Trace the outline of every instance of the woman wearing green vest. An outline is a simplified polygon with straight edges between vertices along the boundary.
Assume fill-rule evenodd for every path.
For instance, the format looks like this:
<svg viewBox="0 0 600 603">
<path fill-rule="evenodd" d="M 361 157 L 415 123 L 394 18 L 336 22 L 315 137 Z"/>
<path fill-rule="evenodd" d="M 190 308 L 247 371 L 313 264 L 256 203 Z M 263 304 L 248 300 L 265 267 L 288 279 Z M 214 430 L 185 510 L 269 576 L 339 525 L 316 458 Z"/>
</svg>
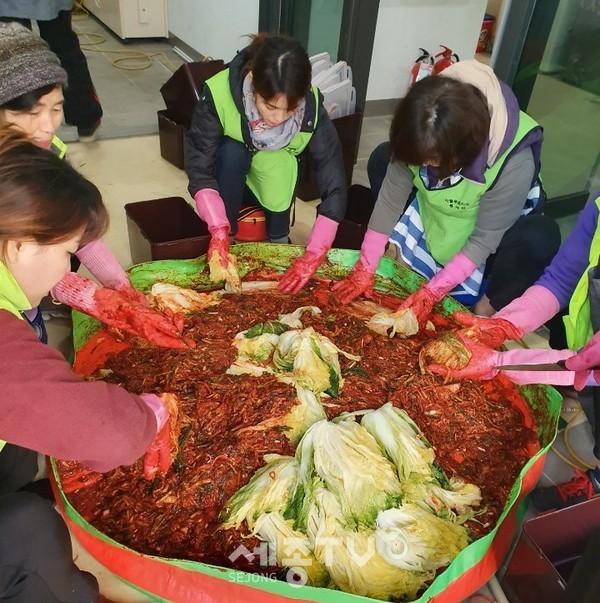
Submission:
<svg viewBox="0 0 600 603">
<path fill-rule="evenodd" d="M 297 259 L 282 279 L 279 290 L 288 293 L 296 292 L 305 284 L 323 260 L 335 237 L 338 225 L 345 215 L 347 187 L 340 146 L 336 132 L 323 106 L 320 92 L 311 85 L 311 66 L 306 52 L 299 42 L 285 36 L 260 34 L 232 60 L 227 69 L 207 80 L 194 113 L 186 144 L 186 169 L 189 179 L 189 192 L 194 197 L 198 214 L 208 225 L 211 235 L 208 257 L 216 253 L 223 267 L 227 267 L 230 238 L 237 233 L 237 219 L 242 203 L 261 207 L 265 213 L 267 233 L 272 243 L 288 243 L 291 210 L 298 178 L 298 156 L 308 150 L 315 162 L 321 202 L 304 256 Z"/>
<path fill-rule="evenodd" d="M 472 353 L 470 363 L 461 370 L 453 370 L 445 366 L 429 366 L 431 371 L 451 378 L 490 379 L 509 364 L 536 364 L 556 361 L 558 352 L 551 350 L 517 350 L 521 356 L 516 362 L 512 352 L 497 352 L 491 348 L 499 347 L 506 339 L 517 339 L 534 330 L 558 315 L 564 309 L 568 309 L 564 322 L 570 355 L 565 357 L 565 365 L 569 372 L 503 371 L 508 377 L 521 383 L 548 383 L 554 385 L 575 385 L 576 390 L 583 390 L 578 399 L 595 429 L 596 445 L 593 453 L 597 458 L 596 467 L 585 475 L 578 471 L 574 480 L 563 487 L 544 489 L 534 496 L 534 503 L 541 510 L 578 502 L 600 491 L 600 437 L 596 403 L 593 399 L 600 391 L 596 389 L 600 382 L 600 190 L 591 195 L 571 233 L 539 280 L 519 297 L 488 319 L 456 312 L 454 316 L 466 328 L 458 334 Z"/>
<path fill-rule="evenodd" d="M 2 601 L 58 603 L 98 600 L 98 587 L 94 576 L 79 570 L 73 562 L 68 530 L 51 503 L 35 493 L 38 482 L 31 483 L 38 470 L 38 453 L 66 460 L 78 460 L 94 471 L 103 472 L 134 463 L 147 452 L 144 469 L 156 470 L 153 460 L 158 451 L 158 467 L 165 470 L 162 461 L 170 461 L 170 448 L 163 436 L 169 429 L 169 411 L 162 398 L 154 395 L 133 395 L 118 386 L 97 381 L 85 381 L 75 374 L 59 352 L 39 342 L 23 316 L 70 270 L 70 258 L 80 245 L 101 235 L 108 223 L 108 217 L 98 189 L 69 165 L 52 154 L 35 146 L 11 127 L 0 126 L 0 334 L 0 381 L 2 390 L 0 420 L 0 597 Z"/>
<path fill-rule="evenodd" d="M 420 323 L 425 323 L 435 302 L 449 293 L 467 305 L 475 305 L 475 313 L 489 315 L 517 297 L 541 275 L 560 246 L 559 228 L 551 219 L 541 214 L 544 198 L 539 179 L 539 158 L 542 136 L 539 125 L 519 109 L 515 96 L 507 86 L 498 80 L 492 70 L 476 61 L 454 63 L 439 75 L 428 77 L 414 84 L 396 110 L 390 132 L 390 144 L 373 152 L 379 156 L 379 171 L 385 173 L 359 259 L 350 276 L 335 287 L 339 299 L 345 303 L 371 290 L 375 271 L 388 242 L 397 248 L 398 259 L 430 281 L 402 304 L 416 310 Z M 375 173 L 372 155 L 369 167 L 370 177 Z"/>
<path fill-rule="evenodd" d="M 55 134 L 63 119 L 63 89 L 67 83 L 67 76 L 56 56 L 42 39 L 18 23 L 0 23 L 0 123 L 9 123 L 21 130 L 36 146 L 50 151 L 62 159 L 66 156 L 67 147 Z M 96 240 L 78 250 L 72 261 L 72 270 L 77 271 L 81 261 L 103 285 L 121 291 L 140 303 L 145 303 L 145 297 L 131 286 L 129 279 L 116 258 L 101 240 Z M 24 315 L 37 333 L 41 341 L 48 342 L 40 307 L 34 307 Z"/>
</svg>

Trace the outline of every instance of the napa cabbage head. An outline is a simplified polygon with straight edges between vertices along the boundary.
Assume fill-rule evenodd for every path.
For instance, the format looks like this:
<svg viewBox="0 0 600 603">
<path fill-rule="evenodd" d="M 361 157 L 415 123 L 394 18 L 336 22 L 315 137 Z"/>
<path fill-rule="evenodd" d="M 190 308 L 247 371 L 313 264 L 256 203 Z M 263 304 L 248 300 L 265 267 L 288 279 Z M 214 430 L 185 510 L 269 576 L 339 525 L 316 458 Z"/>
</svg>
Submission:
<svg viewBox="0 0 600 603">
<path fill-rule="evenodd" d="M 321 480 L 327 489 L 334 493 L 340 502 L 346 525 L 350 527 L 365 526 L 373 526 L 379 510 L 387 508 L 400 500 L 401 492 L 400 484 L 393 465 L 385 458 L 375 440 L 365 429 L 351 419 L 338 422 L 321 421 L 311 426 L 302 439 L 298 447 L 296 457 L 299 462 L 299 479 L 307 485 L 316 476 Z"/>
<path fill-rule="evenodd" d="M 299 386 L 308 389 L 317 394 L 324 392 L 334 397 L 338 396 L 343 383 L 339 362 L 338 353 L 342 353 L 351 360 L 358 361 L 360 357 L 342 351 L 327 338 L 314 331 L 312 327 L 299 331 L 290 331 L 281 335 L 273 355 L 273 360 L 276 370 L 283 372 L 291 372 L 295 381 Z"/>
<path fill-rule="evenodd" d="M 297 385 L 296 390 L 297 396 L 299 403 L 295 405 L 285 417 L 285 424 L 290 428 L 286 435 L 292 444 L 296 444 L 312 424 L 327 418 L 322 405 L 313 392 Z"/>
<path fill-rule="evenodd" d="M 413 503 L 428 511 L 432 512 L 439 516 L 450 520 L 456 523 L 462 523 L 475 515 L 474 507 L 478 507 L 481 501 L 481 492 L 476 485 L 467 483 L 455 478 L 451 478 L 449 489 L 441 486 L 437 479 L 427 477 L 417 474 L 413 474 L 406 480 L 402 481 L 401 486 L 403 503 Z"/>
<path fill-rule="evenodd" d="M 333 582 L 340 590 L 362 596 L 385 600 L 393 599 L 410 600 L 414 599 L 426 580 L 433 578 L 433 572 L 413 572 L 400 569 L 390 564 L 378 553 L 374 530 L 368 529 L 357 531 L 350 530 L 344 527 L 345 520 L 341 505 L 336 495 L 325 487 L 321 486 L 314 489 L 312 501 L 310 506 L 307 533 L 313 546 L 314 555 L 318 561 L 326 567 Z"/>
<path fill-rule="evenodd" d="M 302 314 L 309 311 L 312 315 L 316 315 L 321 313 L 320 307 L 312 306 L 304 306 L 296 309 L 294 312 L 286 314 L 279 314 L 279 321 L 287 326 L 292 329 L 303 329 L 303 325 L 301 321 Z"/>
<path fill-rule="evenodd" d="M 237 350 L 238 354 L 238 358 L 245 358 L 260 362 L 264 361 L 268 361 L 272 354 L 279 339 L 279 335 L 270 333 L 264 333 L 248 339 L 243 333 L 238 333 L 233 341 L 233 345 Z"/>
<path fill-rule="evenodd" d="M 375 532 L 377 551 L 387 562 L 399 568 L 418 572 L 436 570 L 449 564 L 468 544 L 468 533 L 465 527 L 455 524 L 413 504 L 409 503 L 397 508 L 392 508 L 380 512 L 377 518 L 377 526 Z"/>
<path fill-rule="evenodd" d="M 387 457 L 394 463 L 401 479 L 407 479 L 413 472 L 426 476 L 432 476 L 432 465 L 435 459 L 435 453 L 416 424 L 410 418 L 404 410 L 396 408 L 391 403 L 387 403 L 377 410 L 365 414 L 360 423 L 375 439 Z"/>
<path fill-rule="evenodd" d="M 257 520 L 252 533 L 257 535 L 263 540 L 269 543 L 270 551 L 274 551 L 277 565 L 281 567 L 287 567 L 291 569 L 309 585 L 319 587 L 329 586 L 330 580 L 326 567 L 315 558 L 311 541 L 301 532 L 293 529 L 293 520 L 287 520 L 278 512 L 263 513 Z M 293 565 L 289 562 L 293 561 Z"/>
<path fill-rule="evenodd" d="M 269 454 L 264 457 L 267 464 L 256 472 L 247 484 L 238 490 L 229 500 L 222 515 L 222 526 L 227 529 L 232 528 L 239 528 L 245 519 L 249 528 L 253 529 L 256 520 L 264 513 L 284 510 L 295 488 L 297 479 L 298 463 L 294 457 L 273 454 Z"/>
</svg>

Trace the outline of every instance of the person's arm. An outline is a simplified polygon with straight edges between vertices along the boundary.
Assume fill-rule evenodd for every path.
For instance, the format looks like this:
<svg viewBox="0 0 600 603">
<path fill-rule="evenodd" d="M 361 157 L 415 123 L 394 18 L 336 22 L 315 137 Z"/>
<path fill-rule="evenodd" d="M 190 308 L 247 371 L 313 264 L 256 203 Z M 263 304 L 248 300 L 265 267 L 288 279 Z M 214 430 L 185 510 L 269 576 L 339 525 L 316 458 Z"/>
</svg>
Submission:
<svg viewBox="0 0 600 603">
<path fill-rule="evenodd" d="M 558 300 L 561 308 L 566 307 L 570 300 L 581 277 L 588 267 L 590 250 L 598 225 L 599 213 L 596 201 L 600 194 L 600 190 L 590 197 L 586 205 L 582 211 L 571 233 L 563 243 L 553 260 L 536 284 L 544 287 L 551 291 Z"/>
<path fill-rule="evenodd" d="M 0 438 L 11 443 L 65 460 L 77 460 L 96 471 L 108 471 L 120 465 L 132 464 L 144 454 L 158 432 L 158 423 L 155 413 L 142 397 L 130 394 L 121 387 L 99 381 L 86 382 L 75 374 L 59 352 L 46 345 L 41 345 L 29 325 L 6 311 L 0 311 L 0 378 L 3 386 L 2 407 L 0 414 Z"/>
<path fill-rule="evenodd" d="M 219 188 L 215 176 L 215 160 L 218 146 L 223 137 L 223 130 L 209 89 L 205 84 L 199 100 L 194 110 L 190 127 L 186 134 L 185 145 L 185 169 L 189 180 L 188 189 L 192 197 L 195 197 L 197 192 L 203 189 L 212 189 L 218 192 Z"/>
<path fill-rule="evenodd" d="M 318 125 L 309 142 L 308 150 L 313 160 L 321 202 L 317 209 L 317 213 L 339 224 L 345 217 L 347 198 L 347 187 L 345 171 L 340 143 L 335 128 L 321 102 L 319 106 Z"/>
<path fill-rule="evenodd" d="M 278 286 L 279 292 L 287 294 L 295 294 L 310 280 L 325 258 L 334 241 L 339 224 L 345 216 L 347 201 L 347 187 L 341 149 L 337 133 L 322 104 L 320 104 L 318 125 L 312 137 L 308 148 L 314 162 L 321 202 L 317 209 L 317 218 L 311 230 L 304 255 L 295 259 L 283 276 Z"/>
<path fill-rule="evenodd" d="M 589 263 L 589 253 L 598 224 L 599 212 L 596 203 L 597 194 L 592 196 L 582 211 L 573 230 L 539 280 L 524 292 L 522 296 L 514 300 L 497 313 L 491 319 L 501 318 L 509 321 L 521 331 L 521 335 L 533 331 L 551 318 L 562 308 L 566 307 Z"/>
<path fill-rule="evenodd" d="M 477 219 L 474 229 L 462 250 L 465 255 L 477 266 L 486 261 L 491 254 L 495 253 L 506 231 L 517 221 L 521 214 L 528 194 L 531 188 L 535 167 L 531 150 L 529 148 L 517 153 L 507 161 L 505 166 L 493 187 L 481 197 Z"/>
<path fill-rule="evenodd" d="M 100 238 L 84 246 L 76 252 L 76 256 L 90 272 L 103 286 L 120 291 L 131 299 L 143 304 L 147 303 L 144 294 L 134 288 L 130 281 L 129 277 L 115 256 Z"/>
<path fill-rule="evenodd" d="M 413 174 L 405 164 L 400 162 L 393 162 L 388 165 L 386 174 L 368 225 L 369 229 L 389 237 L 403 212 L 413 189 Z"/>
</svg>

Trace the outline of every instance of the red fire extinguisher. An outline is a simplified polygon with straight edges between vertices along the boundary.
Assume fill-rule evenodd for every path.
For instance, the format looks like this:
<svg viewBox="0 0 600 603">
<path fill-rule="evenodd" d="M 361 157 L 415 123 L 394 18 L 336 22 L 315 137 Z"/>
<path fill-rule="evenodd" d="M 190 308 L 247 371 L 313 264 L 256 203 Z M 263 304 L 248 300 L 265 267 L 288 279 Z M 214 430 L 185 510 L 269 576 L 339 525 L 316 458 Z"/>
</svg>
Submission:
<svg viewBox="0 0 600 603">
<path fill-rule="evenodd" d="M 459 56 L 449 48 L 443 45 L 439 45 L 443 48 L 443 51 L 435 55 L 435 62 L 433 66 L 433 75 L 439 74 L 442 71 L 454 63 L 459 61 Z"/>
<path fill-rule="evenodd" d="M 411 85 L 430 75 L 431 75 L 434 65 L 434 59 L 428 51 L 422 48 L 418 48 L 421 54 L 415 62 L 411 69 L 410 82 Z"/>
</svg>

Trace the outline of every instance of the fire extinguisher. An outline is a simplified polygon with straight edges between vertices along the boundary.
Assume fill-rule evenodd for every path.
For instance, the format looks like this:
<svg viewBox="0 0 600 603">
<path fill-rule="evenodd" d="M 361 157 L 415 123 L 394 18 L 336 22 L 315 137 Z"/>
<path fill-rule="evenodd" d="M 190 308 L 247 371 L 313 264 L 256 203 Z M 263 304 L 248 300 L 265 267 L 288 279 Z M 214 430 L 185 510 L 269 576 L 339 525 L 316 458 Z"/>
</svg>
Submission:
<svg viewBox="0 0 600 603">
<path fill-rule="evenodd" d="M 410 83 L 411 85 L 430 75 L 431 75 L 434 65 L 434 59 L 428 51 L 422 48 L 418 48 L 421 54 L 415 62 L 411 69 L 410 76 Z"/>
<path fill-rule="evenodd" d="M 439 74 L 442 71 L 451 65 L 459 61 L 459 56 L 449 48 L 443 45 L 439 45 L 445 50 L 435 55 L 435 62 L 433 66 L 433 75 Z"/>
</svg>

